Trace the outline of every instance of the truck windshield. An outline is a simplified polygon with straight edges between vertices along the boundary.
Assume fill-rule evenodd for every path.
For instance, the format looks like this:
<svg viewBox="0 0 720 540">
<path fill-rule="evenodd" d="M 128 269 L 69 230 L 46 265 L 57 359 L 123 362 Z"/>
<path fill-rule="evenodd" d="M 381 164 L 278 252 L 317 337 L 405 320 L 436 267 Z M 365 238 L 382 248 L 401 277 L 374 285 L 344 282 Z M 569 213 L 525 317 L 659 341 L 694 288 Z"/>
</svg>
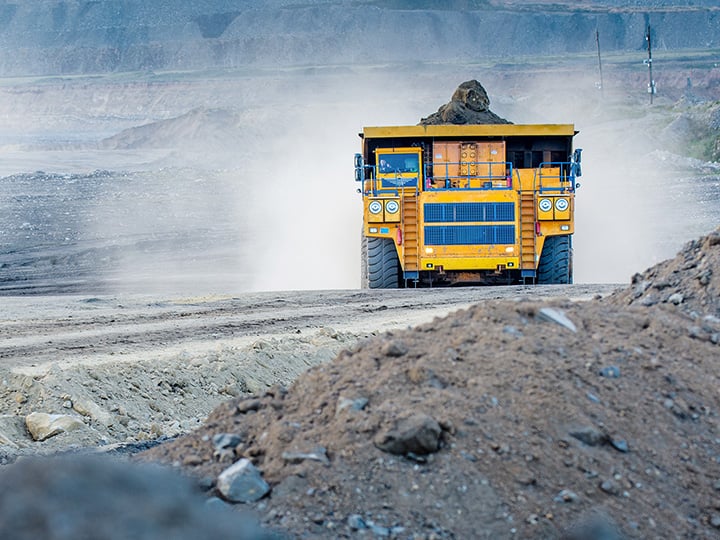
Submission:
<svg viewBox="0 0 720 540">
<path fill-rule="evenodd" d="M 378 157 L 378 174 L 393 174 L 418 173 L 419 169 L 419 160 L 417 154 L 410 154 L 395 153 L 391 154 L 380 154 Z"/>
</svg>

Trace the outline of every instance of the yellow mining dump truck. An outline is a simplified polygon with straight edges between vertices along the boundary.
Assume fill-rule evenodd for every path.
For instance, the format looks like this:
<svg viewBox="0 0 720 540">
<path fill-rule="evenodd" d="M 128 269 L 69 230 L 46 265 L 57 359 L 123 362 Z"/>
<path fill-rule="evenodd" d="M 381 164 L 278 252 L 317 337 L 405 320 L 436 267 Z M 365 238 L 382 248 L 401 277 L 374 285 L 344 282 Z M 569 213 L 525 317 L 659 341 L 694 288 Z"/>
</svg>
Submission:
<svg viewBox="0 0 720 540">
<path fill-rule="evenodd" d="M 366 288 L 386 288 L 484 283 L 528 283 L 551 284 L 572 283 L 572 235 L 574 231 L 574 199 L 580 173 L 581 150 L 572 148 L 574 125 L 537 125 L 494 124 L 490 125 L 429 125 L 363 128 L 361 153 L 355 155 L 355 178 L 363 198 L 362 285 Z"/>
</svg>

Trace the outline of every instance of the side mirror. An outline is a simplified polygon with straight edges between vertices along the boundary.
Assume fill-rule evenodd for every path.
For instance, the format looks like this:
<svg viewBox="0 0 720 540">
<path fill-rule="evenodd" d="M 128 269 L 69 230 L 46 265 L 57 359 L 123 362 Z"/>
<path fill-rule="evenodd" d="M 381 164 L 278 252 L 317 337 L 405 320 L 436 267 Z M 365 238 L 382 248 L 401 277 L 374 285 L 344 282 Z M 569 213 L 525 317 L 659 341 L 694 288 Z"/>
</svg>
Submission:
<svg viewBox="0 0 720 540">
<path fill-rule="evenodd" d="M 573 161 L 574 161 L 579 164 L 580 162 L 581 164 L 582 149 L 580 148 L 576 149 L 575 150 L 573 156 Z"/>
<path fill-rule="evenodd" d="M 355 168 L 355 181 L 358 182 L 362 182 L 364 179 L 364 169 L 362 168 Z"/>
<path fill-rule="evenodd" d="M 356 169 L 359 168 L 363 168 L 364 164 L 363 162 L 363 158 L 362 154 L 356 153 L 354 156 L 354 166 Z"/>
</svg>

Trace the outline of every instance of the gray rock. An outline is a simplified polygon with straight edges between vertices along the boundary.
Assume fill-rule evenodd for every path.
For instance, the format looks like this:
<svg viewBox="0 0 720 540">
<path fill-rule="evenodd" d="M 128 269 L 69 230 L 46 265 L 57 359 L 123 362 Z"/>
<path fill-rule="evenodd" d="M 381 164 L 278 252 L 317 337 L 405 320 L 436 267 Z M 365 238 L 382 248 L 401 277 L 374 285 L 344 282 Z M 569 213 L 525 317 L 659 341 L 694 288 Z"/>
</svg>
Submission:
<svg viewBox="0 0 720 540">
<path fill-rule="evenodd" d="M 354 411 L 362 411 L 366 407 L 369 402 L 368 398 L 361 398 L 351 399 L 343 397 L 339 397 L 336 407 L 336 414 L 337 414 L 344 410 L 348 409 Z"/>
<path fill-rule="evenodd" d="M 218 477 L 217 482 L 217 489 L 223 496 L 227 500 L 231 502 L 240 502 L 245 503 L 254 502 L 265 496 L 270 490 L 269 486 L 262 477 L 261 472 L 254 466 L 250 460 L 243 458 L 223 471 Z"/>
<path fill-rule="evenodd" d="M 356 514 L 348 516 L 348 525 L 351 529 L 356 530 L 360 530 L 367 529 L 367 525 L 360 515 Z"/>
<path fill-rule="evenodd" d="M 212 442 L 216 451 L 219 452 L 224 451 L 229 449 L 231 450 L 235 448 L 236 446 L 242 442 L 242 437 L 237 434 L 224 433 L 215 434 L 212 438 Z"/>
<path fill-rule="evenodd" d="M 652 281 L 645 280 L 643 281 L 638 281 L 633 288 L 633 295 L 636 299 L 641 297 L 648 288 L 652 285 Z M 632 277 L 634 282 L 636 276 L 640 279 L 643 277 L 638 274 L 635 276 Z"/>
<path fill-rule="evenodd" d="M 620 439 L 622 440 L 611 439 L 610 442 L 611 446 L 617 450 L 623 453 L 625 453 L 629 452 L 629 447 L 627 441 Z"/>
<path fill-rule="evenodd" d="M 404 455 L 410 453 L 422 455 L 434 452 L 439 449 L 440 437 L 442 430 L 437 421 L 428 415 L 421 413 L 413 413 L 413 414 L 399 418 L 390 426 L 379 433 L 375 438 L 374 442 L 376 447 L 383 451 L 398 455 Z"/>
<path fill-rule="evenodd" d="M 400 357 L 408 353 L 408 347 L 403 341 L 399 340 L 392 340 L 384 344 L 382 348 L 382 352 L 387 356 L 392 357 Z"/>
<path fill-rule="evenodd" d="M 612 365 L 614 366 L 607 366 L 600 369 L 598 373 L 601 376 L 608 378 L 619 378 L 621 375 L 620 367 Z"/>
<path fill-rule="evenodd" d="M 371 522 L 368 522 L 368 525 L 373 534 L 377 537 L 389 537 L 391 533 L 390 528 L 377 525 Z"/>
<path fill-rule="evenodd" d="M 563 489 L 558 494 L 554 499 L 555 502 L 562 502 L 567 503 L 574 502 L 578 500 L 578 495 L 571 490 Z"/>
<path fill-rule="evenodd" d="M 603 444 L 608 441 L 607 435 L 592 427 L 588 426 L 569 432 L 571 436 L 589 446 L 598 446 Z"/>
<path fill-rule="evenodd" d="M 110 426 L 114 424 L 115 420 L 114 415 L 107 411 L 90 399 L 82 398 L 78 396 L 74 396 L 69 400 L 74 410 L 83 416 L 88 417 L 100 423 L 105 426 Z"/>
<path fill-rule="evenodd" d="M 689 337 L 706 341 L 710 339 L 710 334 L 705 331 L 699 326 L 693 326 L 688 327 L 688 333 Z"/>
<path fill-rule="evenodd" d="M 711 518 L 710 522 L 713 527 L 720 529 L 720 515 L 716 514 L 711 517 Z"/>
<path fill-rule="evenodd" d="M 655 305 L 659 303 L 659 298 L 655 295 L 650 293 L 641 299 L 640 304 L 644 306 L 649 307 Z"/>
<path fill-rule="evenodd" d="M 668 297 L 667 302 L 677 305 L 681 304 L 684 300 L 684 296 L 680 293 L 673 293 Z"/>
<path fill-rule="evenodd" d="M 291 463 L 298 463 L 307 460 L 317 461 L 329 466 L 330 465 L 330 461 L 328 457 L 326 448 L 320 446 L 315 448 L 310 452 L 282 452 L 282 459 Z"/>
<path fill-rule="evenodd" d="M 239 413 L 247 413 L 252 411 L 256 411 L 260 409 L 262 405 L 261 401 L 258 399 L 246 399 L 240 402 L 239 402 L 236 408 Z"/>
<path fill-rule="evenodd" d="M 49 438 L 64 432 L 74 431 L 85 427 L 84 421 L 76 416 L 51 414 L 36 412 L 32 412 L 25 419 L 27 429 L 35 441 L 43 441 Z"/>
<path fill-rule="evenodd" d="M 578 332 L 575 325 L 561 310 L 549 307 L 544 307 L 539 310 L 538 315 L 539 319 L 555 323 L 574 332 Z"/>
<path fill-rule="evenodd" d="M 602 491 L 611 495 L 617 495 L 620 493 L 620 489 L 614 481 L 610 479 L 607 479 L 600 483 L 600 488 Z"/>
</svg>

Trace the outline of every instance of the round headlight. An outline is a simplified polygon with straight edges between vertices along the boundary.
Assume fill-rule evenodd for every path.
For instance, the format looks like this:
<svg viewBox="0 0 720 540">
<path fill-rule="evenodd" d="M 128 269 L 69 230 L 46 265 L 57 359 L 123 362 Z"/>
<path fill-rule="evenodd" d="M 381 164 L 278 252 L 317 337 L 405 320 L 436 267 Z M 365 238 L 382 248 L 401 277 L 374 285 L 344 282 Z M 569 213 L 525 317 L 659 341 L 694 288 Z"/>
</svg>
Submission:
<svg viewBox="0 0 720 540">
<path fill-rule="evenodd" d="M 539 200 L 539 209 L 544 212 L 549 212 L 552 208 L 552 203 L 551 199 L 547 198 L 546 198 Z"/>
<path fill-rule="evenodd" d="M 557 198 L 555 202 L 555 208 L 559 211 L 564 211 L 568 209 L 569 203 L 567 199 L 563 198 Z"/>
<path fill-rule="evenodd" d="M 386 204 L 385 208 L 388 213 L 393 214 L 398 212 L 399 208 L 397 201 L 388 201 Z"/>
<path fill-rule="evenodd" d="M 369 212 L 373 214 L 379 214 L 382 210 L 382 204 L 378 201 L 373 201 L 369 203 L 368 208 Z"/>
</svg>

